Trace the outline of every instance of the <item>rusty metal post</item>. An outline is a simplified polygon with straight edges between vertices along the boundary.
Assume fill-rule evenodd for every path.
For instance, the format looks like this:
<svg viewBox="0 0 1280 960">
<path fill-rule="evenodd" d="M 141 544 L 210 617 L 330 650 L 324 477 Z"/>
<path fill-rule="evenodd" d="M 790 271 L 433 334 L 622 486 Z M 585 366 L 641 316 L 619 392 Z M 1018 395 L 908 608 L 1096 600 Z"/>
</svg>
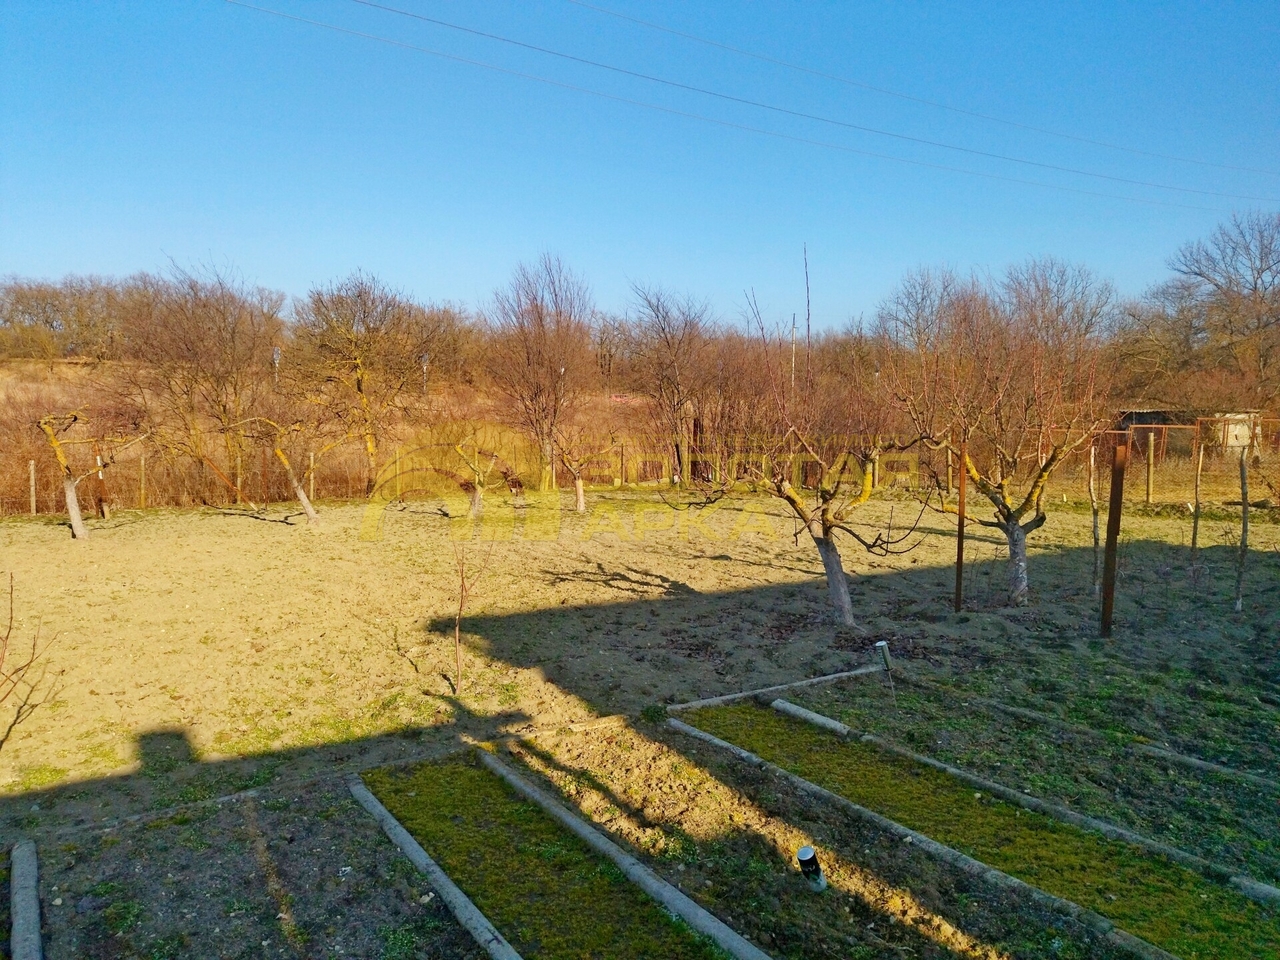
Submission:
<svg viewBox="0 0 1280 960">
<path fill-rule="evenodd" d="M 1151 503 L 1156 497 L 1156 430 L 1147 430 L 1147 504 Z"/>
<path fill-rule="evenodd" d="M 1108 639 L 1112 633 L 1118 545 L 1123 504 L 1123 491 L 1124 475 L 1128 457 L 1128 436 L 1126 435 L 1117 444 L 1114 450 L 1104 563 L 1101 623 L 1101 636 Z"/>
</svg>

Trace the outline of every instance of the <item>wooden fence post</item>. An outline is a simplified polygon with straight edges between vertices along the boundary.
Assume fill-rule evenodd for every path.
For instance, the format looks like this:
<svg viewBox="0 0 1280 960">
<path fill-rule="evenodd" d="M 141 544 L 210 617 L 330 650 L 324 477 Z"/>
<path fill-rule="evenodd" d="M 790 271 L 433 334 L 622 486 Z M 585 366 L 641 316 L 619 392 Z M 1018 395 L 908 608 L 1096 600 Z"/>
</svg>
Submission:
<svg viewBox="0 0 1280 960">
<path fill-rule="evenodd" d="M 1204 444 L 1197 435 L 1196 445 L 1197 449 L 1196 468 L 1194 484 L 1193 522 L 1191 540 L 1191 554 L 1192 564 L 1196 562 L 1198 554 L 1198 532 L 1200 523 L 1201 505 L 1201 481 L 1204 459 Z"/>
<path fill-rule="evenodd" d="M 958 518 L 954 606 L 955 612 L 961 612 L 963 608 L 963 570 L 967 477 L 967 443 L 962 441 L 959 454 L 960 466 L 958 482 Z"/>
<path fill-rule="evenodd" d="M 110 520 L 110 508 L 103 469 L 104 465 L 99 445 L 95 442 L 94 446 L 95 462 L 97 468 L 96 477 L 96 490 L 98 515 L 103 519 Z"/>
<path fill-rule="evenodd" d="M 29 460 L 29 478 L 30 512 L 32 516 L 36 515 L 37 511 L 36 465 L 35 459 Z"/>
<path fill-rule="evenodd" d="M 145 509 L 146 505 L 146 458 L 145 453 L 140 456 L 139 463 L 139 509 Z"/>
<path fill-rule="evenodd" d="M 1113 617 L 1118 545 L 1123 504 L 1123 486 L 1125 469 L 1128 457 L 1128 435 L 1117 443 L 1114 451 L 1104 564 L 1101 624 L 1101 637 L 1107 638 L 1111 637 Z"/>
<path fill-rule="evenodd" d="M 309 497 L 314 504 L 315 496 L 315 454 L 312 450 L 309 455 Z"/>
<path fill-rule="evenodd" d="M 1096 480 L 1096 462 L 1097 444 L 1096 440 L 1090 444 L 1088 472 L 1088 491 L 1091 505 L 1093 549 L 1093 590 L 1094 596 L 1098 596 L 1100 592 L 1101 554 L 1099 515 Z"/>
</svg>

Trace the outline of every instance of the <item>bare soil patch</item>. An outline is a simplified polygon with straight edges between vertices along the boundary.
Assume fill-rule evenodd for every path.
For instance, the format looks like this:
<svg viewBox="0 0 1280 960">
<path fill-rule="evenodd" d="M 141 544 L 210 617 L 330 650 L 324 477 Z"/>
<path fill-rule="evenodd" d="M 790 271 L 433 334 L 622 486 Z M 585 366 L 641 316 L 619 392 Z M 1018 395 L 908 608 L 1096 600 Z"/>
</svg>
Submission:
<svg viewBox="0 0 1280 960">
<path fill-rule="evenodd" d="M 406 960 L 485 957 L 424 881 L 351 798 L 343 782 L 330 780 L 296 791 L 272 792 L 192 809 L 114 830 L 84 832 L 42 847 L 42 906 L 49 959 L 93 958 L 97 960 L 269 957 L 303 958 L 366 957 Z"/>
</svg>

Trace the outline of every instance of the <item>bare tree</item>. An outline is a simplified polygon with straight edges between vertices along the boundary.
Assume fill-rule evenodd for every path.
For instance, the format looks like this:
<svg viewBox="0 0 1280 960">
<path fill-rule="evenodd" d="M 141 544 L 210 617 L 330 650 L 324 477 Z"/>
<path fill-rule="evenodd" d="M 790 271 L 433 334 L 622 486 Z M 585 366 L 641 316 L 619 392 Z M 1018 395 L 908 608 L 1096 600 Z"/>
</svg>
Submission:
<svg viewBox="0 0 1280 960">
<path fill-rule="evenodd" d="M 572 427 L 562 427 L 557 430 L 557 446 L 561 461 L 573 478 L 575 495 L 575 510 L 579 513 L 586 512 L 584 472 L 590 464 L 609 454 L 617 445 L 616 437 L 611 431 L 607 432 L 596 426 L 591 427 L 579 424 Z"/>
<path fill-rule="evenodd" d="M 104 360 L 114 356 L 118 337 L 117 323 L 120 311 L 121 285 L 98 277 L 69 276 L 57 283 L 15 279 L 0 284 L 0 355 L 48 360 L 72 357 L 91 360 Z"/>
<path fill-rule="evenodd" d="M 707 304 L 688 297 L 678 297 L 660 288 L 637 285 L 632 288 L 637 303 L 631 320 L 627 347 L 633 382 L 637 391 L 649 399 L 656 426 L 668 439 L 675 457 L 671 480 L 678 486 L 691 480 L 690 451 L 698 401 L 704 397 L 709 370 L 707 362 L 716 330 Z"/>
<path fill-rule="evenodd" d="M 302 416 L 287 417 L 288 409 L 271 411 L 275 418 L 264 414 L 254 417 L 246 424 L 259 441 L 266 444 L 283 468 L 288 482 L 310 526 L 318 526 L 320 521 L 319 515 L 306 491 L 305 484 L 312 468 L 310 464 L 299 475 L 287 451 L 288 447 L 297 445 L 297 438 L 307 435 L 305 420 Z M 331 441 L 317 452 L 324 454 L 348 439 L 344 436 L 335 441 Z"/>
<path fill-rule="evenodd" d="M 53 640 L 41 645 L 39 628 L 32 632 L 30 645 L 20 648 L 16 645 L 14 635 L 14 577 L 9 573 L 8 614 L 6 629 L 0 637 L 0 708 L 7 714 L 7 722 L 0 720 L 5 725 L 0 735 L 0 750 L 5 745 L 16 727 L 27 719 L 43 702 L 40 698 L 55 692 L 43 683 L 48 675 L 41 661 Z"/>
<path fill-rule="evenodd" d="M 492 556 L 493 545 L 490 545 L 478 569 L 469 561 L 466 541 L 454 541 L 455 565 L 458 578 L 458 605 L 455 617 L 454 639 L 455 643 L 455 672 L 454 695 L 460 695 L 463 686 L 462 648 L 460 634 L 460 625 L 472 592 L 487 569 Z"/>
<path fill-rule="evenodd" d="M 168 452 L 189 458 L 224 484 L 237 502 L 243 501 L 244 459 L 249 444 L 248 427 L 273 392 L 272 356 L 283 335 L 281 294 L 248 286 L 231 274 L 211 269 L 196 274 L 175 267 L 168 278 L 142 276 L 132 283 L 123 320 L 125 363 L 111 373 L 111 383 L 134 410 L 156 443 Z"/>
<path fill-rule="evenodd" d="M 1020 606 L 1028 602 L 1027 536 L 1044 524 L 1046 484 L 1066 456 L 1086 442 L 1108 419 L 1107 369 L 1101 348 L 1114 319 L 1115 299 L 1112 287 L 1081 268 L 1043 259 L 1010 270 L 1001 284 L 987 285 L 943 272 L 920 271 L 909 276 L 879 310 L 878 327 L 886 346 L 885 370 L 892 382 L 894 398 L 928 444 L 958 456 L 963 443 L 967 452 L 961 467 L 994 508 L 994 519 L 978 521 L 1003 532 L 1009 549 L 1009 603 Z"/>
<path fill-rule="evenodd" d="M 747 471 L 768 493 L 786 504 L 814 545 L 821 559 L 832 604 L 842 624 L 857 625 L 836 533 L 845 534 L 873 555 L 908 551 L 914 525 L 894 536 L 890 530 L 858 530 L 855 518 L 857 509 L 868 501 L 873 493 L 872 466 L 881 453 L 898 445 L 892 431 L 892 412 L 882 395 L 874 357 L 865 338 L 853 330 L 828 350 L 830 367 L 816 370 L 809 337 L 800 375 L 794 390 L 783 360 L 785 349 L 781 336 L 770 335 L 753 296 L 748 301 L 749 316 L 759 332 L 761 349 L 755 367 L 767 377 L 768 391 L 752 408 L 757 412 L 752 437 L 759 448 L 742 461 Z"/>
<path fill-rule="evenodd" d="M 456 317 L 449 309 L 422 307 L 363 273 L 356 273 L 341 282 L 313 290 L 294 307 L 294 349 L 285 362 L 294 367 L 296 380 L 306 384 L 310 402 L 325 407 L 346 434 L 361 439 L 366 455 L 366 495 L 373 491 L 378 473 L 380 450 L 395 415 L 404 409 L 411 395 L 410 387 L 422 382 L 424 366 L 432 351 Z"/>
<path fill-rule="evenodd" d="M 1264 409 L 1280 395 L 1280 214 L 1251 213 L 1233 216 L 1206 240 L 1185 245 L 1170 261 L 1171 268 L 1186 282 L 1193 303 L 1202 310 L 1203 346 L 1213 357 L 1228 360 L 1240 379 L 1239 387 L 1255 397 L 1251 405 Z"/>
<path fill-rule="evenodd" d="M 491 335 L 485 362 L 490 378 L 507 405 L 507 419 L 529 436 L 539 452 L 541 472 L 539 487 L 543 491 L 555 489 L 555 442 L 558 429 L 596 380 L 596 367 L 592 355 L 592 323 L 595 312 L 588 287 L 557 258 L 547 254 L 533 267 L 520 264 L 507 287 L 495 293 L 493 303 L 486 315 Z"/>
<path fill-rule="evenodd" d="M 79 483 L 95 474 L 99 475 L 111 466 L 120 452 L 145 439 L 145 435 L 131 438 L 110 436 L 106 437 L 82 434 L 78 436 L 72 434 L 73 429 L 84 426 L 89 419 L 80 411 L 60 415 L 52 414 L 41 417 L 37 425 L 45 437 L 59 467 L 73 539 L 86 539 L 90 536 L 80 509 L 77 488 Z M 77 470 L 70 455 L 70 448 L 91 444 L 100 451 L 95 463 L 86 470 Z M 104 447 L 107 452 L 105 458 L 100 454 Z"/>
</svg>

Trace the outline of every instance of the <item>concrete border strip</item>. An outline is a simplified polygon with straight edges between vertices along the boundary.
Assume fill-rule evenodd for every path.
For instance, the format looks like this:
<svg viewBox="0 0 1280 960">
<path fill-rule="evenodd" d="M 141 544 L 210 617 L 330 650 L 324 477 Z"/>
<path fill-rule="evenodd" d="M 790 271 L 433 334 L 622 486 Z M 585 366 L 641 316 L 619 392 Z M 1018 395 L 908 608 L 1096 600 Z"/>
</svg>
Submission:
<svg viewBox="0 0 1280 960">
<path fill-rule="evenodd" d="M 680 704 L 667 705 L 666 710 L 670 713 L 720 705 L 738 700 L 745 699 L 796 688 L 822 684 L 842 679 L 874 673 L 883 672 L 884 668 L 881 664 L 873 664 L 848 671 L 746 691 L 692 701 Z"/>
<path fill-rule="evenodd" d="M 858 735 L 844 724 L 779 698 L 770 705 L 773 709 L 845 737 L 854 736 L 883 750 L 936 769 L 1011 803 L 1109 838 L 1135 845 L 1232 886 L 1250 898 L 1263 903 L 1280 903 L 1280 890 L 1245 875 L 1236 874 L 1229 868 L 1099 819 L 1085 815 L 1021 792 L 871 734 Z"/>
<path fill-rule="evenodd" d="M 493 960 L 522 960 L 520 955 L 475 905 L 430 857 L 421 846 L 368 789 L 358 776 L 349 776 L 346 782 L 353 797 L 365 810 L 371 814 L 394 844 L 428 880 L 458 921 Z"/>
<path fill-rule="evenodd" d="M 834 733 L 842 737 L 850 737 L 853 733 L 851 728 L 840 722 L 792 703 L 783 699 L 779 698 L 772 701 L 770 705 L 772 709 Z"/>
<path fill-rule="evenodd" d="M 1194 769 L 1243 780 L 1271 790 L 1280 790 L 1280 782 L 1257 774 L 1208 761 L 1172 750 L 1145 743 L 1134 742 L 1126 745 L 1125 749 Z M 1055 727 L 1069 732 L 1102 740 L 1107 738 L 1102 732 L 1043 712 L 1006 704 L 1000 701 L 976 695 L 970 695 L 964 698 L 969 702 L 993 711 L 1029 721 Z M 898 676 L 901 682 L 963 697 L 962 693 L 953 691 L 933 681 L 904 674 Z"/>
<path fill-rule="evenodd" d="M 1229 767 L 1149 744 L 1135 743 L 1127 747 L 1132 751 L 1202 771 L 1215 773 L 1224 776 L 1240 779 L 1274 791 L 1280 791 L 1280 782 L 1248 772 Z"/>
<path fill-rule="evenodd" d="M 42 960 L 43 952 L 41 937 L 37 850 L 34 841 L 27 839 L 15 844 L 11 852 L 10 891 L 11 907 L 11 960 Z"/>
<path fill-rule="evenodd" d="M 783 769 L 744 749 L 673 718 L 668 718 L 667 725 L 672 729 L 722 749 L 744 762 L 787 781 L 798 789 L 835 805 L 887 832 L 910 842 L 936 858 L 980 879 L 1017 892 L 1044 906 L 1071 917 L 1095 933 L 1147 960 L 1180 960 L 1176 956 L 1119 929 L 1108 919 L 1073 902 L 1048 893 L 976 860 L 958 851 Z"/>
<path fill-rule="evenodd" d="M 681 918 L 693 929 L 707 936 L 738 960 L 771 960 L 769 955 L 754 945 L 614 843 L 599 831 L 520 775 L 483 747 L 477 751 L 483 764 L 523 796 L 533 802 L 599 853 L 611 860 L 630 880 L 671 913 Z"/>
</svg>

